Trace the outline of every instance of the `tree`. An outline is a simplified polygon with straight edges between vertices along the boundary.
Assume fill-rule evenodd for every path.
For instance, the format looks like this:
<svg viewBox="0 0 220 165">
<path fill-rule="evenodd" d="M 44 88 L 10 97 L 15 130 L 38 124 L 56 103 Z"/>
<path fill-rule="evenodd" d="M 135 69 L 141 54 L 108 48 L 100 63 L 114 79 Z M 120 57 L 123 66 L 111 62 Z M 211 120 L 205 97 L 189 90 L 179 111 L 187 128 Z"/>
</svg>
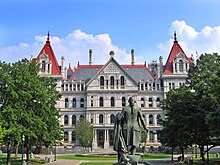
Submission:
<svg viewBox="0 0 220 165">
<path fill-rule="evenodd" d="M 79 122 L 76 125 L 74 132 L 76 135 L 76 137 L 79 143 L 82 147 L 87 147 L 91 146 L 91 143 L 93 139 L 93 126 L 88 122 L 84 120 L 86 119 L 81 118 Z"/>
<path fill-rule="evenodd" d="M 184 149 L 191 145 L 192 145 L 193 141 L 192 130 L 194 129 L 193 126 L 192 120 L 193 116 L 193 112 L 195 112 L 195 95 L 186 87 L 181 87 L 181 88 L 169 91 L 166 96 L 166 97 L 162 102 L 162 107 L 164 111 L 165 115 L 165 117 L 163 121 L 163 129 L 159 132 L 161 139 L 161 143 L 166 146 L 169 146 L 173 148 L 178 146 L 180 148 L 182 155 L 182 159 L 184 159 Z"/>
<path fill-rule="evenodd" d="M 198 101 L 198 108 L 203 115 L 203 119 L 207 126 L 207 130 L 209 131 L 206 135 L 205 145 L 211 145 L 208 150 L 204 151 L 204 146 L 201 146 L 202 151 L 201 151 L 203 159 L 204 159 L 204 154 L 213 147 L 220 144 L 220 105 L 219 107 L 220 99 L 220 92 L 219 94 L 220 88 L 220 56 L 216 53 L 212 54 L 202 54 L 198 60 L 197 59 L 196 64 L 192 64 L 190 68 L 188 81 L 191 88 L 192 89 L 197 93 Z"/>
<path fill-rule="evenodd" d="M 8 148 L 7 164 L 10 164 L 10 146 L 13 145 L 20 144 L 22 136 L 25 135 L 25 144 L 27 148 L 27 160 L 29 159 L 28 155 L 31 144 L 50 145 L 54 144 L 56 140 L 60 140 L 62 137 L 60 133 L 62 131 L 59 127 L 59 113 L 55 107 L 56 101 L 60 98 L 60 94 L 55 89 L 56 84 L 54 79 L 46 77 L 41 77 L 38 75 L 40 67 L 35 61 L 30 61 L 26 59 L 22 60 L 12 64 L 0 63 L 1 70 L 0 75 L 0 105 L 1 103 L 0 112 L 0 116 L 2 123 L 2 127 L 6 129 L 7 131 L 3 141 L 7 144 Z"/>
</svg>

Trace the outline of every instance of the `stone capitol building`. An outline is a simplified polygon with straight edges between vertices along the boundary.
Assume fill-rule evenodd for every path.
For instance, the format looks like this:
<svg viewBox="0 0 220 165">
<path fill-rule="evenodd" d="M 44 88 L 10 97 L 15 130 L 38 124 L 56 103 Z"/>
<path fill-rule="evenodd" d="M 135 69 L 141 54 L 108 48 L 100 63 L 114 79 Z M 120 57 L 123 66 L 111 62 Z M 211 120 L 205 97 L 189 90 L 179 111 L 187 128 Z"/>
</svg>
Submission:
<svg viewBox="0 0 220 165">
<path fill-rule="evenodd" d="M 131 50 L 131 63 L 126 65 L 122 65 L 116 61 L 114 57 L 118 55 L 113 52 L 115 51 L 110 51 L 108 61 L 102 65 L 94 65 L 92 61 L 92 49 L 89 49 L 88 53 L 89 61 L 87 65 L 82 65 L 78 62 L 78 66 L 72 69 L 71 66 L 65 67 L 65 60 L 63 56 L 61 58 L 61 65 L 59 65 L 55 54 L 50 43 L 50 36 L 48 32 L 48 36 L 45 44 L 36 58 L 33 58 L 40 64 L 41 68 L 40 75 L 45 76 L 50 76 L 56 78 L 57 82 L 57 89 L 62 95 L 61 99 L 57 102 L 57 109 L 60 110 L 60 124 L 64 129 L 64 135 L 63 144 L 70 146 L 77 145 L 77 140 L 74 131 L 75 126 L 80 118 L 84 118 L 88 121 L 91 122 L 94 128 L 94 135 L 92 145 L 93 149 L 100 148 L 104 148 L 104 149 L 112 147 L 113 141 L 114 118 L 116 114 L 121 111 L 123 107 L 128 105 L 128 99 L 132 96 L 135 98 L 137 106 L 141 107 L 143 116 L 149 131 L 146 141 L 146 146 L 156 148 L 161 145 L 160 142 L 160 138 L 157 134 L 157 130 L 162 128 L 158 120 L 163 117 L 163 112 L 160 106 L 160 102 L 165 97 L 165 93 L 172 89 L 178 88 L 185 83 L 190 62 L 192 58 L 187 57 L 178 42 L 176 37 L 176 33 L 174 33 L 174 42 L 167 60 L 165 64 L 164 64 L 162 55 L 159 58 L 159 62 L 154 61 L 150 63 L 139 64 L 135 64 L 134 57 L 134 49 Z"/>
</svg>

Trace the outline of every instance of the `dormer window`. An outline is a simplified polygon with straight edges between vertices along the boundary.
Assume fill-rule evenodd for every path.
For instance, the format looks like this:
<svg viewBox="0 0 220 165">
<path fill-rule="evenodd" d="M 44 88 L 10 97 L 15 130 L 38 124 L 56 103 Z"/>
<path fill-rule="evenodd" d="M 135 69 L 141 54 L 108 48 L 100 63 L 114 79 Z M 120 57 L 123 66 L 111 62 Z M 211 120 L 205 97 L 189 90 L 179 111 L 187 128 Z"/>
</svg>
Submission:
<svg viewBox="0 0 220 165">
<path fill-rule="evenodd" d="M 183 72 L 183 61 L 181 60 L 179 60 L 179 71 L 182 72 Z"/>
<path fill-rule="evenodd" d="M 46 68 L 46 62 L 44 61 L 42 61 L 42 70 L 41 68 L 42 72 L 45 72 Z"/>
</svg>

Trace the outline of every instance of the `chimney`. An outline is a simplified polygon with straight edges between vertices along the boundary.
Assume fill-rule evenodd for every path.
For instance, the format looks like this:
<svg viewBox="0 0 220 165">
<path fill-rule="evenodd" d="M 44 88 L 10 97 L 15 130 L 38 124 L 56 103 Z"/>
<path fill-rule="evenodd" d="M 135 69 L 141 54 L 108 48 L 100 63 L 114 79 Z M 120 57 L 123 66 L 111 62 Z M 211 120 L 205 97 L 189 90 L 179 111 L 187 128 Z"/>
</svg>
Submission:
<svg viewBox="0 0 220 165">
<path fill-rule="evenodd" d="M 89 65 L 92 65 L 92 49 L 89 49 Z"/>
<path fill-rule="evenodd" d="M 161 56 L 159 57 L 160 65 L 160 76 L 162 76 L 163 72 L 163 57 Z"/>
<path fill-rule="evenodd" d="M 64 66 L 65 60 L 63 55 L 61 58 L 61 74 L 64 74 Z"/>
<path fill-rule="evenodd" d="M 115 53 L 113 52 L 115 51 L 110 51 L 109 55 L 113 58 L 114 58 Z"/>
<path fill-rule="evenodd" d="M 131 65 L 134 65 L 134 49 L 131 49 Z"/>
</svg>

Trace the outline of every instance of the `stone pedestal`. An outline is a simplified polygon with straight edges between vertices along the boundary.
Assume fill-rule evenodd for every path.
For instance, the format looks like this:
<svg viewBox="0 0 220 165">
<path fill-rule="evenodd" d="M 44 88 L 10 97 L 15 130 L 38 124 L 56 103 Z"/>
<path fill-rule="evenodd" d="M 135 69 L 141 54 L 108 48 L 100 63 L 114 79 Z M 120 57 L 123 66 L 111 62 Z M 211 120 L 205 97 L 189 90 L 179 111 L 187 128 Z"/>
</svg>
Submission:
<svg viewBox="0 0 220 165">
<path fill-rule="evenodd" d="M 122 162 L 123 163 L 119 162 L 112 164 L 114 165 L 145 165 L 141 163 L 138 163 L 139 159 L 140 161 L 141 156 L 139 155 L 128 155 L 128 158 L 131 159 L 127 162 L 126 163 Z"/>
<path fill-rule="evenodd" d="M 140 155 L 130 155 L 127 157 L 131 160 L 128 162 L 132 164 L 130 165 L 140 165 L 138 162 L 141 157 Z"/>
</svg>

